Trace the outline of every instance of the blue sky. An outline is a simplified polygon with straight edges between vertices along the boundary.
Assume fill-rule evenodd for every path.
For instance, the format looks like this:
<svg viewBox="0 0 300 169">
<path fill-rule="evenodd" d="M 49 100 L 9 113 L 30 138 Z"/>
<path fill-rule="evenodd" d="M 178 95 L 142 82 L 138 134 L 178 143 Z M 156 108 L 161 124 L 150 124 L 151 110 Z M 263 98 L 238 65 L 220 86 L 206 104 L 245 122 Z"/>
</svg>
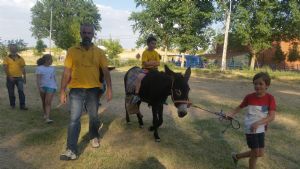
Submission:
<svg viewBox="0 0 300 169">
<path fill-rule="evenodd" d="M 113 7 L 115 9 L 122 10 L 126 10 L 131 11 L 135 9 L 136 5 L 134 1 L 135 0 L 94 0 L 95 3 Z"/>
<path fill-rule="evenodd" d="M 134 0 L 93 0 L 99 9 L 102 19 L 100 23 L 102 28 L 101 32 L 97 32 L 97 38 L 105 39 L 110 37 L 114 39 L 120 39 L 121 45 L 125 48 L 135 48 L 135 42 L 138 36 L 133 34 L 131 27 L 132 23 L 127 20 L 131 12 L 136 10 L 136 6 Z M 36 41 L 31 35 L 30 27 L 31 17 L 30 8 L 35 4 L 36 0 L 0 0 L 0 36 L 1 40 L 22 39 L 31 46 L 35 45 Z M 47 44 L 48 40 L 43 41 Z"/>
</svg>

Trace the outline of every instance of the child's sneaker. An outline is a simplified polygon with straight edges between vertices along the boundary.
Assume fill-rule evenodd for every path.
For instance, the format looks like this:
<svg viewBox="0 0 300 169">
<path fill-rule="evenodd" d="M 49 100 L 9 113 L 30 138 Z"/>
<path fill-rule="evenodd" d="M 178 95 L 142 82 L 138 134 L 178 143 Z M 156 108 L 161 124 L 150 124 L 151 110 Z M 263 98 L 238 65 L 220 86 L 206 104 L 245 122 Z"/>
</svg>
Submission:
<svg viewBox="0 0 300 169">
<path fill-rule="evenodd" d="M 133 95 L 131 102 L 131 104 L 137 104 L 137 102 L 139 102 L 141 100 L 139 96 L 137 95 Z"/>
<path fill-rule="evenodd" d="M 45 122 L 48 124 L 53 123 L 53 120 L 52 120 L 48 118 L 47 120 L 46 118 Z"/>
<path fill-rule="evenodd" d="M 68 161 L 69 160 L 76 160 L 77 159 L 77 155 L 71 150 L 67 149 L 64 153 L 60 155 L 60 160 Z"/>
<path fill-rule="evenodd" d="M 95 138 L 91 140 L 90 141 L 92 148 L 98 148 L 100 146 L 99 141 L 99 139 L 97 138 Z"/>
<path fill-rule="evenodd" d="M 232 151 L 231 155 L 234 165 L 237 166 L 238 161 L 237 157 L 237 153 L 233 152 Z"/>
</svg>

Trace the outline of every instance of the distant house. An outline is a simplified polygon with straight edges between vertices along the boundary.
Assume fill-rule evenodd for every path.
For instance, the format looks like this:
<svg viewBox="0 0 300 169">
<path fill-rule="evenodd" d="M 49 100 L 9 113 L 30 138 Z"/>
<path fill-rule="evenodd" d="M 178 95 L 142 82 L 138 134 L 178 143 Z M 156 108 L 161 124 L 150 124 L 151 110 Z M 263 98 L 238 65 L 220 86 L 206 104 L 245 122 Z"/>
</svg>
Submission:
<svg viewBox="0 0 300 169">
<path fill-rule="evenodd" d="M 249 53 L 246 47 L 242 47 L 238 48 L 228 48 L 227 52 L 226 61 L 228 67 L 240 67 L 248 65 L 249 61 Z M 206 54 L 200 55 L 207 59 L 209 63 L 213 63 L 218 65 L 221 66 L 222 55 L 223 51 L 223 44 L 217 44 L 216 46 L 215 53 L 211 54 Z"/>
<path fill-rule="evenodd" d="M 273 58 L 274 58 L 276 49 L 277 42 L 273 42 L 271 47 L 270 48 L 263 51 L 258 54 L 256 66 L 260 67 L 265 66 L 269 66 L 274 69 L 281 69 L 296 70 L 300 70 L 300 59 L 299 61 L 291 62 L 288 61 L 288 57 L 289 49 L 292 47 L 293 43 L 297 43 L 299 46 L 299 50 L 300 48 L 300 41 L 292 41 L 288 42 L 282 41 L 278 44 L 280 44 L 282 50 L 286 56 L 286 60 L 284 62 L 280 63 L 279 64 L 275 62 Z M 239 64 L 248 64 L 249 62 L 249 57 L 246 57 L 250 55 L 250 54 L 246 47 L 241 47 L 243 48 L 229 49 L 228 48 L 226 60 L 227 58 L 227 65 L 230 66 L 232 62 L 235 62 Z M 216 63 L 220 65 L 221 63 L 223 48 L 223 44 L 218 44 L 216 47 L 215 53 L 213 54 L 207 54 L 201 55 L 204 57 L 211 60 L 215 60 L 215 64 Z"/>
<path fill-rule="evenodd" d="M 288 57 L 289 49 L 292 48 L 294 42 L 295 43 L 296 43 L 300 49 L 300 41 L 292 41 L 288 42 L 282 41 L 279 43 L 283 52 L 286 56 L 286 60 L 284 62 L 280 63 L 279 64 L 274 62 L 274 59 L 276 48 L 277 43 L 275 42 L 272 43 L 272 47 L 260 53 L 259 57 L 257 59 L 258 63 L 262 66 L 267 65 L 271 67 L 271 68 L 282 69 L 300 70 L 300 60 L 294 62 L 290 62 L 288 61 Z"/>
</svg>

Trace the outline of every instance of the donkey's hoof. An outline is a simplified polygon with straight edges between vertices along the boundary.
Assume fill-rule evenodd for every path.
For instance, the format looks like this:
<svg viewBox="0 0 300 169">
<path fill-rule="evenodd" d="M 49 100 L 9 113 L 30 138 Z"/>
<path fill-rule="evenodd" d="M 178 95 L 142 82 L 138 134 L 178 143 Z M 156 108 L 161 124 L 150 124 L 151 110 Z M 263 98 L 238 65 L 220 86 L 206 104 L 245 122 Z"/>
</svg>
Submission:
<svg viewBox="0 0 300 169">
<path fill-rule="evenodd" d="M 144 125 L 139 125 L 139 128 L 143 129 L 144 127 Z"/>
<path fill-rule="evenodd" d="M 155 141 L 156 142 L 160 142 L 161 141 L 160 138 L 156 138 Z"/>
<path fill-rule="evenodd" d="M 151 126 L 147 129 L 150 131 L 154 131 L 154 128 L 155 127 Z"/>
</svg>

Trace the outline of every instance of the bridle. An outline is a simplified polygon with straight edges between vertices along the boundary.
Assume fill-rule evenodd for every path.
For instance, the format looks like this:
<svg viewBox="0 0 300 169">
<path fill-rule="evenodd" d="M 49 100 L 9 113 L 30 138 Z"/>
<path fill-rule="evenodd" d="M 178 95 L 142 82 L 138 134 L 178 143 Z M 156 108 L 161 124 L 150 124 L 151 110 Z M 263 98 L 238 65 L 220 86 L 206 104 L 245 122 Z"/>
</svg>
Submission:
<svg viewBox="0 0 300 169">
<path fill-rule="evenodd" d="M 189 107 L 193 104 L 192 103 L 189 99 L 188 97 L 187 100 L 175 100 L 174 97 L 174 91 L 173 93 L 174 88 L 173 90 L 174 84 L 174 80 L 175 82 L 174 78 L 172 78 L 171 93 L 171 98 L 175 106 L 178 107 L 175 105 L 180 104 L 187 104 L 187 107 Z"/>
</svg>

